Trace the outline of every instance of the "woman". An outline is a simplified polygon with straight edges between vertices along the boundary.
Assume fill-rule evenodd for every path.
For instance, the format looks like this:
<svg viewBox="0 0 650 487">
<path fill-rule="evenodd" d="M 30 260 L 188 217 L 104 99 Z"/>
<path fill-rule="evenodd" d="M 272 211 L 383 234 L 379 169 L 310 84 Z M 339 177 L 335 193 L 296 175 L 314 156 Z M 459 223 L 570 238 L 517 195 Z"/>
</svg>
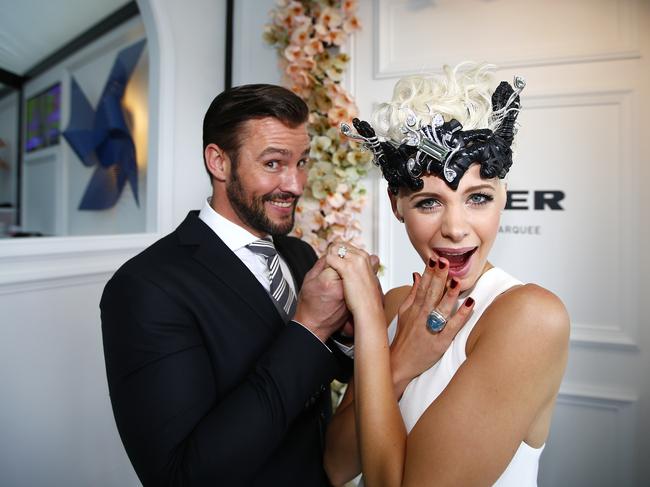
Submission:
<svg viewBox="0 0 650 487">
<path fill-rule="evenodd" d="M 393 101 L 380 107 L 373 125 L 385 141 L 381 143 L 370 124 L 355 120 L 356 135 L 346 126 L 344 132 L 370 146 L 387 182 L 394 215 L 405 225 L 409 239 L 427 266 L 422 275 L 414 273 L 414 285 L 390 290 L 382 301 L 367 253 L 339 242 L 328 249 L 327 262 L 342 278 L 347 302 L 355 322 L 355 376 L 327 432 L 325 466 L 332 483 L 339 485 L 363 472 L 365 486 L 439 486 L 490 485 L 523 487 L 536 485 L 538 462 L 549 430 L 552 411 L 567 360 L 570 318 L 558 297 L 534 284 L 523 284 L 488 262 L 488 254 L 498 231 L 500 215 L 506 201 L 505 176 L 512 163 L 512 144 L 524 81 L 515 77 L 515 89 L 503 81 L 492 94 L 490 66 L 465 64 L 432 78 L 407 78 L 396 85 Z"/>
</svg>

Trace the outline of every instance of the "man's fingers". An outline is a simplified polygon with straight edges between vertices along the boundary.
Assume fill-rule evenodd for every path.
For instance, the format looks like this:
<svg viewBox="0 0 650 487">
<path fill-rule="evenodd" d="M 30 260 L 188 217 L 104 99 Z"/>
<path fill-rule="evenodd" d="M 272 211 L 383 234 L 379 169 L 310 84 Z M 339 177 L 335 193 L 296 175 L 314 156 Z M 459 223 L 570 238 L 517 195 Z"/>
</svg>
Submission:
<svg viewBox="0 0 650 487">
<path fill-rule="evenodd" d="M 320 278 L 327 281 L 341 280 L 341 278 L 339 274 L 336 270 L 331 267 L 325 267 L 320 274 Z"/>
<path fill-rule="evenodd" d="M 318 274 L 327 266 L 327 265 L 325 257 L 324 255 L 317 260 L 308 273 L 309 274 L 317 275 Z"/>
<path fill-rule="evenodd" d="M 373 254 L 369 256 L 371 266 L 375 274 L 378 272 L 380 265 L 380 260 L 378 256 Z"/>
</svg>

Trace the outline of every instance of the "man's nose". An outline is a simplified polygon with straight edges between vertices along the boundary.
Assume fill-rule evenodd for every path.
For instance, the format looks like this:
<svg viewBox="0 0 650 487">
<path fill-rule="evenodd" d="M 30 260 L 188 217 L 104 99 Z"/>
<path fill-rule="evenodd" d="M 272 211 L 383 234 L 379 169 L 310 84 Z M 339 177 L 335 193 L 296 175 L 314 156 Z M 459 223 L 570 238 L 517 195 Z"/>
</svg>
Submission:
<svg viewBox="0 0 650 487">
<path fill-rule="evenodd" d="M 307 177 L 306 171 L 296 167 L 288 168 L 284 174 L 280 189 L 285 192 L 288 192 L 298 196 L 302 195 Z"/>
</svg>

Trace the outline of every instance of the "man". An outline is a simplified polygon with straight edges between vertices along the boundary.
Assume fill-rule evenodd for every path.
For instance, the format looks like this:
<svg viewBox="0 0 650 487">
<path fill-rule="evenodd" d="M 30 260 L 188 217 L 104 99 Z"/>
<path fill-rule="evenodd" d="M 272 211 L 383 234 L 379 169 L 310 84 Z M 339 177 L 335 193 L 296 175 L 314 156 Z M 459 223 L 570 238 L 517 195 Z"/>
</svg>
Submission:
<svg viewBox="0 0 650 487">
<path fill-rule="evenodd" d="M 325 264 L 306 243 L 285 235 L 292 229 L 296 204 L 306 182 L 309 139 L 306 128 L 308 109 L 302 100 L 284 88 L 268 85 L 250 85 L 229 89 L 215 98 L 205 116 L 203 129 L 204 161 L 213 185 L 212 197 L 200 212 L 191 212 L 177 229 L 122 266 L 108 283 L 101 300 L 102 326 L 108 381 L 115 418 L 123 443 L 138 476 L 145 485 L 301 486 L 328 486 L 321 462 L 323 429 L 330 413 L 329 382 L 349 371 L 350 362 L 328 339 L 348 318 L 339 281 L 323 271 Z"/>
</svg>

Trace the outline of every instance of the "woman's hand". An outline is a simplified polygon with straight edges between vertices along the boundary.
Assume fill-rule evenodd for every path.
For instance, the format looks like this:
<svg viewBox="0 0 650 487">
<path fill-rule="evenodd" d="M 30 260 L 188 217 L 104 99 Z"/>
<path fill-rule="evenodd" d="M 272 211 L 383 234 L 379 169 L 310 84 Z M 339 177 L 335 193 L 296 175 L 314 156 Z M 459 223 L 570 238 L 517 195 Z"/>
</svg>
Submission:
<svg viewBox="0 0 650 487">
<path fill-rule="evenodd" d="M 377 262 L 375 258 L 364 251 L 342 241 L 334 241 L 329 247 L 326 256 L 326 263 L 338 273 L 343 281 L 343 286 L 346 304 L 353 316 L 370 311 L 383 310 L 383 295 L 376 274 Z"/>
<path fill-rule="evenodd" d="M 451 279 L 447 286 L 448 263 L 444 258 L 436 262 L 430 261 L 422 276 L 414 272 L 414 283 L 410 292 L 400 307 L 398 313 L 398 324 L 397 333 L 391 345 L 391 365 L 396 394 L 400 396 L 410 381 L 431 367 L 440 359 L 471 314 L 475 302 L 469 297 L 454 313 L 454 309 L 460 290 L 457 280 Z M 448 320 L 441 332 L 431 332 L 427 326 L 427 320 L 430 312 L 435 309 Z"/>
</svg>

